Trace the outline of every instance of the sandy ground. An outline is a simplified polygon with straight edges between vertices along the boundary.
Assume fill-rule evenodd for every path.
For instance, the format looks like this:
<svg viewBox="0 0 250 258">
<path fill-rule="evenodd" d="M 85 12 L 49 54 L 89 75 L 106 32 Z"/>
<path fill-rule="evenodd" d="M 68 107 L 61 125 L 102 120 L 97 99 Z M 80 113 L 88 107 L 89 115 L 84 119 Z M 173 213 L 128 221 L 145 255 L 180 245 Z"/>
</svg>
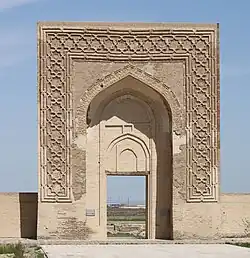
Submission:
<svg viewBox="0 0 250 258">
<path fill-rule="evenodd" d="M 199 257 L 204 258 L 250 258 L 250 248 L 246 248 L 229 245 L 221 244 L 171 244 L 165 245 L 158 244 L 154 245 L 77 245 L 43 245 L 42 247 L 45 252 L 49 258 L 61 258 L 65 257 L 86 258 L 150 258 L 154 257 L 161 258 L 195 258 Z"/>
</svg>

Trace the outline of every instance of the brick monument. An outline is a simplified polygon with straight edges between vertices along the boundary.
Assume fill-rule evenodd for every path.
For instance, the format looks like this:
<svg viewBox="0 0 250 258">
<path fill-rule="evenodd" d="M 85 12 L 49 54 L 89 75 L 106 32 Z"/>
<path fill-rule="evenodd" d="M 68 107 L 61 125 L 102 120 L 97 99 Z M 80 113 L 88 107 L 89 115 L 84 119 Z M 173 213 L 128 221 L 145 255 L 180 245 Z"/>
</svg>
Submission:
<svg viewBox="0 0 250 258">
<path fill-rule="evenodd" d="M 220 119 L 219 100 L 219 41 L 217 24 L 119 23 L 45 23 L 38 24 L 39 143 L 39 181 L 37 238 L 55 238 L 82 239 L 88 237 L 92 239 L 105 239 L 107 232 L 107 202 L 106 197 L 107 189 L 106 176 L 111 175 L 138 175 L 146 177 L 147 199 L 147 237 L 151 239 L 208 238 L 215 238 L 220 227 L 219 182 Z"/>
</svg>

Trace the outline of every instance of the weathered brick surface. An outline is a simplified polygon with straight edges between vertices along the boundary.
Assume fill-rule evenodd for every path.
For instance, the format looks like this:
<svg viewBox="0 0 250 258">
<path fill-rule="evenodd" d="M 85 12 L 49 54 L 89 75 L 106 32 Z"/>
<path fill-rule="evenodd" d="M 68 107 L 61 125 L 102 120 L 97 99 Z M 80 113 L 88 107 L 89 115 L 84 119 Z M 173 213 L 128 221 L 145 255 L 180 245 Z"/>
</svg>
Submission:
<svg viewBox="0 0 250 258">
<path fill-rule="evenodd" d="M 40 164 L 39 173 L 40 177 L 38 237 L 54 237 L 68 233 L 67 237 L 80 238 L 67 218 L 74 218 L 75 223 L 81 222 L 93 230 L 92 238 L 104 238 L 106 234 L 106 196 L 107 192 L 106 176 L 112 174 L 124 175 L 133 173 L 147 176 L 148 210 L 148 234 L 150 238 L 166 238 L 195 235 L 199 237 L 215 236 L 216 227 L 212 224 L 217 221 L 219 162 L 219 108 L 218 29 L 216 24 L 136 24 L 40 23 L 38 27 L 39 89 L 39 103 Z M 204 218 L 208 225 L 198 232 L 191 227 L 189 210 L 193 213 L 198 222 Z M 94 210 L 93 216 L 86 217 L 85 210 Z"/>
</svg>

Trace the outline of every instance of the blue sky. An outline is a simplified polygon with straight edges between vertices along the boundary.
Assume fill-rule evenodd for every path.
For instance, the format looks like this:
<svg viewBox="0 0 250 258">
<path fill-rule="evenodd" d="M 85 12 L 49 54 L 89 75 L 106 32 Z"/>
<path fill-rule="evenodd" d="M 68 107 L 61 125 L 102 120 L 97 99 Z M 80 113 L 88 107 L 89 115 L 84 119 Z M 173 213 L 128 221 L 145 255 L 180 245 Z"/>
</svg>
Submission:
<svg viewBox="0 0 250 258">
<path fill-rule="evenodd" d="M 0 0 L 0 85 L 1 89 L 0 100 L 0 116 L 1 120 L 0 131 L 0 191 L 37 191 L 37 121 L 36 92 L 37 88 L 36 77 L 36 21 L 115 21 L 166 22 L 181 22 L 220 23 L 221 57 L 221 176 L 223 192 L 250 192 L 250 121 L 249 117 L 250 105 L 250 86 L 249 82 L 250 72 L 250 35 L 249 31 L 250 23 L 250 0 L 231 1 L 225 0 L 184 0 L 180 1 L 156 0 L 93 0 L 89 1 L 75 0 Z M 121 187 L 124 181 L 120 179 L 116 189 L 113 179 L 109 183 L 109 194 L 113 199 L 118 196 L 135 198 L 139 199 L 143 198 L 144 193 L 142 180 L 134 179 L 134 191 L 129 194 L 126 187 Z"/>
</svg>

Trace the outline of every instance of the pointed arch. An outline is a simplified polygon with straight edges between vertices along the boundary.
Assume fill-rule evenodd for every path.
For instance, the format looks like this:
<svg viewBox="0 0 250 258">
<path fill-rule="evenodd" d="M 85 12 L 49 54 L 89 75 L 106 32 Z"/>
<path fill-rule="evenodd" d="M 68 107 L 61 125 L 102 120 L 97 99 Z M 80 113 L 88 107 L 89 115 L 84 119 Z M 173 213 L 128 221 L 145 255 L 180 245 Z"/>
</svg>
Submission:
<svg viewBox="0 0 250 258">
<path fill-rule="evenodd" d="M 107 152 L 110 152 L 113 148 L 116 145 L 120 142 L 126 139 L 129 139 L 135 142 L 140 145 L 144 153 L 146 158 L 149 158 L 150 154 L 149 150 L 147 146 L 143 140 L 142 140 L 138 137 L 134 135 L 127 133 L 128 134 L 124 134 L 114 139 L 109 145 L 107 149 Z"/>
<path fill-rule="evenodd" d="M 184 128 L 184 120 L 183 111 L 177 98 L 172 90 L 165 84 L 155 77 L 140 69 L 130 64 L 122 68 L 113 72 L 101 79 L 99 79 L 86 90 L 80 100 L 80 104 L 77 109 L 77 112 L 81 113 L 83 116 L 80 122 L 79 128 L 84 128 L 86 131 L 86 125 L 87 111 L 90 104 L 93 99 L 101 92 L 116 83 L 129 76 L 130 76 L 140 81 L 154 90 L 161 95 L 169 109 L 169 111 L 172 117 L 173 125 L 172 123 L 173 129 L 178 135 Z"/>
<path fill-rule="evenodd" d="M 149 172 L 150 168 L 150 151 L 148 147 L 144 141 L 141 138 L 129 133 L 128 133 L 120 135 L 110 142 L 111 143 L 107 146 L 106 157 L 106 161 L 107 159 L 109 164 L 111 163 L 107 157 L 110 157 L 110 153 L 112 153 L 112 150 L 118 146 L 120 144 L 122 144 L 128 140 L 132 142 L 132 146 L 133 144 L 135 146 L 131 148 L 125 145 L 124 148 L 120 149 L 120 152 L 115 155 L 118 162 L 120 159 L 121 152 L 122 153 L 126 151 L 133 153 L 136 162 L 135 165 L 136 169 L 135 172 L 138 168 L 138 157 L 140 159 L 139 160 L 143 160 L 143 169 L 141 170 L 145 170 L 145 172 Z M 141 164 L 141 163 L 139 161 L 141 169 Z M 131 142 L 130 145 L 131 147 Z"/>
</svg>

